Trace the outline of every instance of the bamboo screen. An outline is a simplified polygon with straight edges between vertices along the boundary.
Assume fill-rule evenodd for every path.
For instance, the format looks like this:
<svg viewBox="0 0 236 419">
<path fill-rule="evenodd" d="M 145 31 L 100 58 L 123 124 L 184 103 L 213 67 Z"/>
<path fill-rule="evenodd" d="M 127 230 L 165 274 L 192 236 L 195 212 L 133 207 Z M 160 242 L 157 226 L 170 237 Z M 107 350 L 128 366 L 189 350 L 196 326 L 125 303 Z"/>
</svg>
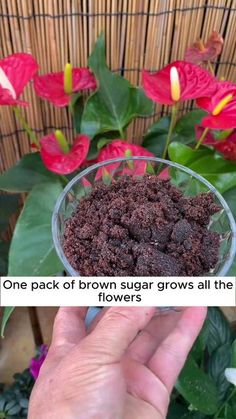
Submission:
<svg viewBox="0 0 236 419">
<path fill-rule="evenodd" d="M 108 63 L 114 71 L 121 73 L 136 85 L 140 84 L 141 68 L 156 70 L 176 59 L 183 59 L 186 46 L 200 37 L 205 40 L 213 29 L 219 31 L 225 39 L 225 44 L 219 60 L 215 65 L 216 74 L 236 82 L 236 39 L 235 35 L 236 21 L 236 0 L 95 0 L 0 0 L 0 58 L 19 51 L 32 53 L 39 63 L 41 73 L 62 70 L 66 62 L 71 62 L 73 66 L 86 66 L 88 56 L 98 35 L 104 30 L 106 41 Z M 25 92 L 25 99 L 31 103 L 25 114 L 30 124 L 36 131 L 39 137 L 57 127 L 63 129 L 68 138 L 72 137 L 71 119 L 65 109 L 54 108 L 51 104 L 36 98 L 32 86 L 28 86 Z M 0 118 L 0 171 L 8 168 L 22 155 L 29 151 L 29 140 L 22 131 L 11 110 L 6 107 L 1 107 Z M 140 142 L 144 131 L 149 123 L 167 111 L 158 105 L 152 118 L 141 118 L 133 123 L 128 132 L 129 141 Z"/>
</svg>

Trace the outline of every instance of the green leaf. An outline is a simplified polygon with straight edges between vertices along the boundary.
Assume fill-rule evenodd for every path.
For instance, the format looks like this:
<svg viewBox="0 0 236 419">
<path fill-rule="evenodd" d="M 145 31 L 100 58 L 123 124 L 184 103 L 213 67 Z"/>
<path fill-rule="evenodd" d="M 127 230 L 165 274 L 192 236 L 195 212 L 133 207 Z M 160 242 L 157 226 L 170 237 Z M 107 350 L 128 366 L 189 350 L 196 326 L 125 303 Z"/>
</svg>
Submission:
<svg viewBox="0 0 236 419">
<path fill-rule="evenodd" d="M 10 247 L 9 242 L 5 242 L 0 240 L 0 276 L 6 276 L 7 274 L 8 259 L 9 245 Z"/>
<path fill-rule="evenodd" d="M 19 199 L 19 195 L 6 195 L 1 194 L 0 197 L 0 230 L 3 231 L 8 227 L 9 221 L 10 216 L 16 212 L 18 208 Z"/>
<path fill-rule="evenodd" d="M 205 322 L 203 327 L 194 344 L 191 351 L 191 354 L 195 360 L 195 361 L 200 362 L 198 361 L 203 361 L 204 357 L 204 354 L 206 346 L 207 336 L 208 336 L 207 323 Z"/>
<path fill-rule="evenodd" d="M 207 113 L 201 109 L 197 109 L 189 112 L 185 114 L 178 120 L 176 125 L 175 128 L 175 134 L 174 141 L 179 141 L 185 144 L 190 144 L 195 143 L 195 126 L 200 123 L 202 119 Z"/>
<path fill-rule="evenodd" d="M 236 187 L 226 191 L 223 195 L 223 196 L 228 204 L 233 214 L 235 219 L 236 219 Z"/>
<path fill-rule="evenodd" d="M 199 412 L 189 412 L 189 410 L 187 414 L 186 412 L 182 417 L 181 415 L 180 419 L 205 419 L 210 417 L 205 415 Z M 176 419 L 176 417 L 174 418 Z M 219 417 L 218 419 L 220 419 Z"/>
<path fill-rule="evenodd" d="M 235 339 L 232 344 L 232 351 L 231 366 L 232 368 L 236 368 L 236 339 Z"/>
<path fill-rule="evenodd" d="M 9 409 L 10 408 L 6 407 L 8 410 L 8 415 L 14 415 L 18 414 L 21 410 L 21 406 L 16 403 L 16 404 Z"/>
<path fill-rule="evenodd" d="M 233 189 L 230 189 L 223 194 L 223 196 L 230 208 L 235 219 L 236 221 L 236 188 L 231 188 Z M 232 265 L 227 275 L 228 276 L 236 276 L 236 259 L 235 257 Z"/>
<path fill-rule="evenodd" d="M 183 415 L 189 413 L 186 406 L 184 406 L 179 403 L 175 401 L 173 401 L 170 405 L 168 410 L 167 419 L 171 419 L 182 418 Z"/>
<path fill-rule="evenodd" d="M 169 156 L 171 160 L 180 164 L 185 165 L 189 167 L 195 161 L 205 156 L 209 156 L 213 154 L 213 151 L 205 147 L 197 150 L 196 151 L 189 147 L 183 144 L 178 143 L 174 141 L 170 145 L 168 150 Z"/>
<path fill-rule="evenodd" d="M 71 104 L 72 109 L 73 113 L 73 118 L 74 128 L 77 134 L 81 133 L 81 122 L 83 110 L 83 96 L 80 94 L 82 93 L 78 93 Z"/>
<path fill-rule="evenodd" d="M 100 138 L 98 142 L 97 143 L 97 149 L 99 150 L 101 149 L 106 145 L 111 142 L 111 140 L 106 138 Z"/>
<path fill-rule="evenodd" d="M 184 397 L 187 402 L 191 404 L 202 413 L 209 414 L 213 414 L 217 411 L 218 405 L 218 397 L 217 390 L 216 386 L 209 376 L 204 373 L 197 365 L 197 364 L 191 356 L 189 356 L 181 373 L 177 381 L 175 386 L 179 393 Z"/>
<path fill-rule="evenodd" d="M 43 164 L 39 153 L 31 153 L 22 157 L 22 159 L 17 162 L 15 166 L 12 167 L 1 175 L 0 176 L 0 190 L 11 192 L 27 192 L 31 190 L 33 186 L 39 183 L 51 181 L 58 178 L 58 176 L 47 170 Z"/>
<path fill-rule="evenodd" d="M 172 142 L 169 147 L 168 151 L 170 159 L 175 162 L 179 163 L 188 167 L 194 171 L 198 173 L 204 177 L 211 183 L 222 193 L 236 186 L 236 164 L 230 162 L 222 158 L 222 157 L 206 147 L 202 147 L 196 151 L 187 146 L 176 142 Z"/>
<path fill-rule="evenodd" d="M 2 339 L 4 337 L 4 333 L 5 331 L 6 325 L 11 315 L 15 308 L 16 307 L 5 307 L 3 312 L 3 316 L 1 322 L 1 335 Z"/>
<path fill-rule="evenodd" d="M 30 400 L 22 398 L 19 403 L 20 403 L 20 405 L 21 407 L 26 409 L 27 407 L 28 409 L 29 401 Z"/>
<path fill-rule="evenodd" d="M 51 230 L 51 219 L 56 200 L 63 189 L 59 181 L 36 185 L 32 190 L 28 196 L 21 214 L 17 222 L 14 232 L 10 248 L 9 257 L 9 276 L 47 276 L 56 274 L 62 270 L 62 265 L 57 256 L 53 244 Z"/>
<path fill-rule="evenodd" d="M 236 418 L 236 394 L 235 394 L 228 405 L 227 406 L 225 414 L 224 419 L 231 419 Z"/>
<path fill-rule="evenodd" d="M 145 134 L 142 146 L 149 150 L 151 152 L 155 154 L 155 156 L 160 157 L 162 156 L 164 150 L 170 123 L 170 118 L 169 116 L 165 116 L 152 124 L 148 129 L 146 134 Z"/>
<path fill-rule="evenodd" d="M 104 35 L 102 34 L 99 38 L 89 59 L 89 66 L 93 71 L 98 82 L 98 90 L 88 98 L 82 117 L 81 127 L 81 131 L 92 138 L 96 135 L 110 131 L 119 131 L 121 137 L 123 137 L 125 127 L 137 116 L 149 116 L 153 111 L 153 102 L 149 100 L 141 89 L 133 87 L 128 81 L 119 75 L 111 72 L 107 66 L 105 56 L 105 48 Z"/>
<path fill-rule="evenodd" d="M 231 360 L 232 352 L 230 343 L 226 343 L 215 350 L 209 360 L 208 365 L 208 372 L 210 376 L 216 384 L 218 389 L 219 400 L 223 400 L 231 384 L 226 380 L 225 375 L 225 369 L 231 367 Z"/>
<path fill-rule="evenodd" d="M 207 321 L 206 319 L 207 325 L 208 334 L 207 343 L 207 348 L 210 355 L 219 347 L 225 344 L 232 342 L 232 333 L 230 325 L 220 309 L 215 307 L 208 307 Z"/>
</svg>

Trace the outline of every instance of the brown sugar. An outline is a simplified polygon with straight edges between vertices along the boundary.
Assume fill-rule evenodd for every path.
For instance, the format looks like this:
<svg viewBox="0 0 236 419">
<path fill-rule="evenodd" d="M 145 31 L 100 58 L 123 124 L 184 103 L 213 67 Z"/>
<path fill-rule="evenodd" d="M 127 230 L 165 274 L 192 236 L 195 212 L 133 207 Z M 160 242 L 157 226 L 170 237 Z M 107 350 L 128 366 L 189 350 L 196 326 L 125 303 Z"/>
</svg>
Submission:
<svg viewBox="0 0 236 419">
<path fill-rule="evenodd" d="M 219 207 L 215 204 L 211 193 L 202 193 L 193 197 L 186 197 L 178 188 L 171 185 L 170 180 L 162 180 L 153 175 L 145 175 L 141 180 L 125 177 L 108 185 L 98 184 L 89 195 L 81 200 L 76 210 L 66 222 L 63 246 L 65 254 L 73 268 L 82 276 L 200 276 L 205 274 L 216 265 L 218 259 L 220 235 L 207 229 L 211 216 L 218 211 Z"/>
</svg>

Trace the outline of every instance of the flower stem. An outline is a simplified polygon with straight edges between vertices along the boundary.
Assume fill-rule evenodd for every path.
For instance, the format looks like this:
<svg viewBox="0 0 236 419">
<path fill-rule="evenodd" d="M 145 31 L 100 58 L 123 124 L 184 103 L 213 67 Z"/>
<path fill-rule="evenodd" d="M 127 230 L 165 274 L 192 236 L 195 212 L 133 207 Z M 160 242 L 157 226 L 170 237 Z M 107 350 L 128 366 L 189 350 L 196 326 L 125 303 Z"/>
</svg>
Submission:
<svg viewBox="0 0 236 419">
<path fill-rule="evenodd" d="M 119 131 L 121 138 L 121 139 L 125 139 L 125 133 L 123 129 L 121 128 L 120 127 Z"/>
<path fill-rule="evenodd" d="M 210 61 L 207 62 L 209 70 L 214 78 L 215 75 L 215 72 L 213 67 Z"/>
<path fill-rule="evenodd" d="M 64 183 L 65 187 L 69 182 L 69 181 L 65 175 L 60 175 L 60 180 L 61 178 L 62 183 Z"/>
<path fill-rule="evenodd" d="M 33 143 L 38 147 L 36 148 L 40 149 L 40 145 L 35 133 L 26 121 L 20 110 L 20 109 L 15 106 L 13 106 L 13 110 L 16 116 L 16 117 L 22 126 L 29 136 L 31 141 L 31 145 Z"/>
<path fill-rule="evenodd" d="M 228 403 L 231 399 L 236 393 L 236 387 L 233 388 L 233 389 L 226 400 L 224 402 L 214 416 L 213 419 L 215 419 L 219 418 L 219 415 L 223 409 Z"/>
<path fill-rule="evenodd" d="M 173 134 L 174 128 L 176 124 L 177 118 L 178 109 L 178 105 L 176 104 L 177 105 L 173 105 L 172 110 L 171 116 L 171 120 L 168 133 L 164 150 L 162 156 L 163 159 L 165 159 L 167 155 L 168 149 L 168 147 L 171 141 Z"/>
<path fill-rule="evenodd" d="M 195 147 L 195 150 L 197 150 L 203 142 L 209 130 L 209 128 L 205 128 L 205 129 L 202 134 L 197 143 Z"/>
</svg>

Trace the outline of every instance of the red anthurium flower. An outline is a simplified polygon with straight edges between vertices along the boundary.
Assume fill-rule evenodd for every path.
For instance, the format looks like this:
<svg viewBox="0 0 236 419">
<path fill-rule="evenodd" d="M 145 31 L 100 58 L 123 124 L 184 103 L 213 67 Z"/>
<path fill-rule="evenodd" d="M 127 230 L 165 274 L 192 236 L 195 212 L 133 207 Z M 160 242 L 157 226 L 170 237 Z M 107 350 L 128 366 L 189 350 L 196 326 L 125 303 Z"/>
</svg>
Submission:
<svg viewBox="0 0 236 419">
<path fill-rule="evenodd" d="M 190 62 L 194 64 L 201 64 L 199 63 L 215 60 L 220 53 L 221 53 L 224 41 L 222 37 L 218 32 L 214 31 L 213 31 L 206 43 L 205 45 L 201 39 L 200 39 L 192 44 L 187 50 L 185 56 L 185 60 Z"/>
<path fill-rule="evenodd" d="M 155 73 L 150 73 L 144 70 L 142 76 L 143 87 L 147 96 L 157 103 L 169 105 L 173 105 L 177 102 L 180 102 L 191 99 L 195 99 L 204 96 L 209 96 L 212 94 L 214 87 L 214 79 L 209 72 L 199 67 L 184 61 L 177 61 L 168 65 L 161 70 Z"/>
<path fill-rule="evenodd" d="M 209 145 L 213 147 L 218 151 L 223 154 L 224 158 L 228 160 L 232 160 L 236 161 L 236 131 L 233 131 L 226 139 L 222 140 L 216 140 L 212 134 L 211 132 L 208 132 L 204 140 L 204 144 Z M 195 127 L 196 137 L 198 141 L 199 139 L 203 133 L 204 129 L 204 127 L 198 125 Z"/>
<path fill-rule="evenodd" d="M 71 99 L 71 94 L 65 92 L 65 83 L 64 79 L 66 72 L 60 72 L 56 73 L 51 73 L 39 76 L 38 74 L 34 79 L 34 85 L 37 95 L 44 99 L 45 99 L 52 103 L 56 106 L 61 107 L 66 106 L 70 103 Z M 96 89 L 96 81 L 93 75 L 88 68 L 72 68 L 72 93 L 87 89 Z"/>
<path fill-rule="evenodd" d="M 201 122 L 201 125 L 206 128 L 217 129 L 227 129 L 236 128 L 236 84 L 228 82 L 217 82 L 215 88 L 215 90 L 211 97 L 204 97 L 197 99 L 197 106 L 207 111 L 209 115 L 204 117 Z"/>
<path fill-rule="evenodd" d="M 97 159 L 98 162 L 102 162 L 107 160 L 124 157 L 127 157 L 128 153 L 131 157 L 140 156 L 154 157 L 154 154 L 150 152 L 146 149 L 139 145 L 127 143 L 128 142 L 117 139 L 106 145 L 101 151 Z M 123 170 L 122 174 L 136 174 L 136 175 L 145 173 L 147 165 L 145 161 L 139 161 L 135 162 L 131 162 L 133 166 L 127 166 L 127 168 Z M 119 167 L 120 163 L 114 163 L 104 167 L 104 169 L 100 168 L 97 173 L 96 179 L 99 179 L 103 174 L 103 170 L 108 171 L 106 172 L 111 173 Z"/>
<path fill-rule="evenodd" d="M 86 135 L 82 134 L 78 135 L 75 139 L 71 149 L 68 148 L 68 151 L 63 150 L 58 141 L 55 134 L 50 134 L 41 139 L 41 149 L 40 151 L 43 162 L 47 169 L 58 174 L 68 174 L 73 172 L 81 166 L 85 159 L 87 155 L 89 148 L 89 139 Z"/>
<path fill-rule="evenodd" d="M 29 54 L 25 53 L 16 53 L 0 60 L 0 105 L 15 105 L 26 106 L 29 104 L 26 102 L 18 99 L 27 83 L 31 80 L 37 71 L 38 67 L 37 63 L 33 57 Z"/>
</svg>

